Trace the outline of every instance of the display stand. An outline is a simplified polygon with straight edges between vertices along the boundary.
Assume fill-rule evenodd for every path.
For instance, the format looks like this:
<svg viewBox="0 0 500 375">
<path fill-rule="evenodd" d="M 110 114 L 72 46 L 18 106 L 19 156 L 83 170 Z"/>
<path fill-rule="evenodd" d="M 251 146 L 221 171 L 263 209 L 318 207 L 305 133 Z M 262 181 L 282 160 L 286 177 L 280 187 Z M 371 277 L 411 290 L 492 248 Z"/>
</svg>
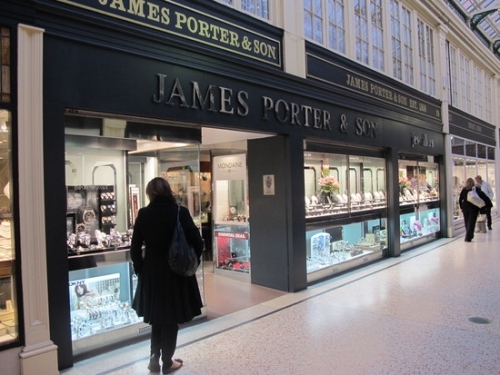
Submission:
<svg viewBox="0 0 500 375">
<path fill-rule="evenodd" d="M 246 274 L 243 279 L 247 279 L 250 272 L 250 226 L 249 222 L 246 161 L 246 154 L 213 157 L 213 176 L 215 187 L 214 194 L 213 217 L 214 225 L 213 232 L 216 273 L 229 275 Z"/>
</svg>

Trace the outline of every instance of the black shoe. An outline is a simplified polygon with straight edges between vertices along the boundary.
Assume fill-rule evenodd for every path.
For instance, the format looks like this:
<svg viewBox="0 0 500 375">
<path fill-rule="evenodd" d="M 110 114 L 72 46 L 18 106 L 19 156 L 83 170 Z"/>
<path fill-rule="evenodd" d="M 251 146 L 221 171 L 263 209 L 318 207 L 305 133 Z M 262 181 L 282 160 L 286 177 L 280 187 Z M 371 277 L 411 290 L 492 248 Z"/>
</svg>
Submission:
<svg viewBox="0 0 500 375">
<path fill-rule="evenodd" d="M 488 230 L 492 230 L 492 227 L 490 226 L 488 226 Z"/>
<path fill-rule="evenodd" d="M 471 242 L 473 240 L 467 239 L 465 239 L 465 242 Z"/>
<path fill-rule="evenodd" d="M 151 355 L 148 367 L 147 367 L 149 371 L 155 373 L 159 373 L 161 369 L 159 361 L 160 359 L 160 355 L 156 354 L 152 354 L 154 355 Z"/>
</svg>

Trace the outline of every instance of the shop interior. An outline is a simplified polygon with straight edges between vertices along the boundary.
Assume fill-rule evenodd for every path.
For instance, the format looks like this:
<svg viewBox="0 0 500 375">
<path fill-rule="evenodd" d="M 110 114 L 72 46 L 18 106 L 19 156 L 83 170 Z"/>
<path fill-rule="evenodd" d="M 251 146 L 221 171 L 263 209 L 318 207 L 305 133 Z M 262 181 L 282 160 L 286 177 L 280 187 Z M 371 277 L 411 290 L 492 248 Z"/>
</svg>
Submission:
<svg viewBox="0 0 500 375">
<path fill-rule="evenodd" d="M 246 158 L 247 140 L 266 137 L 270 135 L 209 128 L 197 129 L 166 124 L 102 117 L 93 115 L 67 114 L 65 127 L 66 135 L 65 155 L 67 195 L 66 229 L 69 264 L 69 286 L 73 347 L 74 354 L 89 350 L 93 344 L 84 342 L 111 329 L 135 325 L 141 321 L 130 307 L 137 280 L 131 268 L 129 249 L 135 218 L 139 209 L 149 203 L 144 189 L 151 178 L 162 176 L 168 180 L 179 204 L 188 208 L 195 222 L 200 228 L 205 242 L 204 265 L 197 273 L 202 298 L 206 303 L 205 276 L 211 274 L 249 282 L 251 269 L 250 258 L 250 238 Z"/>
</svg>

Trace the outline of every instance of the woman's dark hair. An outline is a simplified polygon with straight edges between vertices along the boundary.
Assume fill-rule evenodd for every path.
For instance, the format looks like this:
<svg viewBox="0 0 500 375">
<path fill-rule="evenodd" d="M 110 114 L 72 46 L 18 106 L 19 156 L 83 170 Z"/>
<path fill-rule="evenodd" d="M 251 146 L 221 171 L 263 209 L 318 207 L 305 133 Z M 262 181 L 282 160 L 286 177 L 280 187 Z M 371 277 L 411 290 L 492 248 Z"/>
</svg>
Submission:
<svg viewBox="0 0 500 375">
<path fill-rule="evenodd" d="M 155 200 L 158 196 L 166 197 L 171 203 L 176 203 L 175 197 L 174 197 L 170 186 L 168 182 L 164 178 L 160 177 L 156 177 L 151 180 L 147 185 L 146 189 L 146 193 L 148 197 L 151 202 Z"/>
<path fill-rule="evenodd" d="M 86 285 L 87 284 L 79 284 L 74 287 L 75 294 L 79 297 L 81 297 L 87 294 L 88 293 L 88 289 Z M 82 292 L 80 294 L 79 290 L 80 286 L 82 288 Z"/>
</svg>

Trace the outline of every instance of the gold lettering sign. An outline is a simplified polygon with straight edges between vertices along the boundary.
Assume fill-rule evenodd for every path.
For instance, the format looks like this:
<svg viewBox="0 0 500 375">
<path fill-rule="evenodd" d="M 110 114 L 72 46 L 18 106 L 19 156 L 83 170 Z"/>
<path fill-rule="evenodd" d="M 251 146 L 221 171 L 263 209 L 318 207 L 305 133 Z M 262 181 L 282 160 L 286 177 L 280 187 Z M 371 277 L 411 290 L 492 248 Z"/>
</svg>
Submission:
<svg viewBox="0 0 500 375">
<path fill-rule="evenodd" d="M 181 5 L 168 0 L 56 0 L 56 1 L 98 13 L 102 15 L 115 18 L 138 25 L 181 37 L 222 50 L 250 58 L 275 66 L 281 67 L 281 45 L 280 41 L 254 31 Z"/>
</svg>

